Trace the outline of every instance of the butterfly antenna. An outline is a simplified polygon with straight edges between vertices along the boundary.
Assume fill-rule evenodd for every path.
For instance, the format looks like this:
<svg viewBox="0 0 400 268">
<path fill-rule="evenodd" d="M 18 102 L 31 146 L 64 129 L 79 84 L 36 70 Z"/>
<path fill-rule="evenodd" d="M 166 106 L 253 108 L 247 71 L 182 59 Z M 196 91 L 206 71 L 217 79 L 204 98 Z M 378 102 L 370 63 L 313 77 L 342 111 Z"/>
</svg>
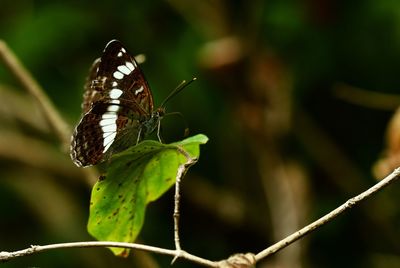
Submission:
<svg viewBox="0 0 400 268">
<path fill-rule="evenodd" d="M 166 103 L 174 96 L 176 95 L 186 87 L 197 79 L 196 76 L 189 81 L 184 80 L 168 95 L 161 104 L 160 107 L 164 108 Z"/>
</svg>

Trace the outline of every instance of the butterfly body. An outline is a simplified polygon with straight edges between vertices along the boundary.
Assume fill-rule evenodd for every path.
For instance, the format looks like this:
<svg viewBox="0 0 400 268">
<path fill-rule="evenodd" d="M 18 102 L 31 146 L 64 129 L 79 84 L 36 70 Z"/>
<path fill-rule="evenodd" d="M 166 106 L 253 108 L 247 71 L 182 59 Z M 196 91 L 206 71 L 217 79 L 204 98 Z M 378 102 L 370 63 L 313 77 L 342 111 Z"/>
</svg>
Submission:
<svg viewBox="0 0 400 268">
<path fill-rule="evenodd" d="M 83 115 L 74 132 L 72 138 L 70 154 L 73 161 L 77 166 L 83 167 L 95 165 L 105 160 L 113 153 L 121 151 L 135 144 L 144 137 L 152 133 L 159 125 L 160 120 L 164 113 L 164 108 L 154 109 L 153 97 L 148 84 L 141 70 L 133 57 L 129 55 L 121 43 L 115 39 L 106 44 L 102 57 L 93 62 L 85 87 L 84 100 L 82 105 Z"/>
</svg>

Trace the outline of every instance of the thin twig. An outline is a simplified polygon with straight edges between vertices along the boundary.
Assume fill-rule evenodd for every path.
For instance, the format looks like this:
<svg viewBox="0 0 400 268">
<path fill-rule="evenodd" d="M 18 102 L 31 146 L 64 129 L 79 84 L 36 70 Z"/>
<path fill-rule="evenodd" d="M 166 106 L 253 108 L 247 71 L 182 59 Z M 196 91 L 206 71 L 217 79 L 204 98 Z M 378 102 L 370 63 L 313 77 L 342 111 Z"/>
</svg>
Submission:
<svg viewBox="0 0 400 268">
<path fill-rule="evenodd" d="M 37 102 L 39 106 L 42 111 L 44 118 L 46 118 L 49 124 L 53 129 L 62 143 L 65 149 L 70 141 L 70 133 L 68 125 L 62 118 L 58 111 L 54 106 L 38 83 L 29 72 L 22 64 L 13 52 L 11 51 L 3 40 L 0 40 L 0 58 L 4 63 L 5 65 L 21 84 L 34 98 Z"/>
<path fill-rule="evenodd" d="M 4 251 L 0 252 L 0 262 L 5 262 L 15 258 L 30 255 L 37 253 L 55 249 L 77 248 L 100 247 L 114 247 L 127 248 L 141 250 L 166 255 L 176 256 L 179 252 L 181 258 L 189 260 L 207 267 L 218 267 L 216 262 L 213 262 L 193 255 L 181 250 L 173 250 L 155 247 L 141 244 L 131 243 L 118 242 L 98 241 L 90 241 L 88 242 L 80 242 L 62 243 L 46 245 L 42 246 L 38 245 L 33 245 L 30 247 L 22 250 L 11 252 L 6 252 Z"/>
<path fill-rule="evenodd" d="M 356 196 L 350 199 L 342 205 L 337 208 L 324 216 L 289 236 L 273 245 L 258 253 L 255 258 L 258 261 L 271 255 L 279 251 L 301 238 L 320 227 L 329 222 L 341 214 L 345 211 L 351 208 L 360 202 L 370 197 L 390 184 L 394 182 L 400 178 L 400 168 L 396 168 L 392 173 L 382 180 L 367 190 Z"/>
<path fill-rule="evenodd" d="M 182 251 L 180 243 L 179 230 L 179 225 L 180 211 L 179 207 L 180 201 L 180 186 L 181 180 L 186 173 L 189 167 L 197 162 L 197 159 L 191 157 L 185 150 L 178 146 L 177 150 L 186 157 L 187 161 L 186 163 L 182 164 L 178 167 L 178 169 L 176 177 L 175 189 L 174 204 L 174 211 L 173 215 L 174 223 L 174 236 L 175 248 L 178 253 L 175 257 L 172 261 L 173 264 L 181 255 L 179 253 Z"/>
</svg>

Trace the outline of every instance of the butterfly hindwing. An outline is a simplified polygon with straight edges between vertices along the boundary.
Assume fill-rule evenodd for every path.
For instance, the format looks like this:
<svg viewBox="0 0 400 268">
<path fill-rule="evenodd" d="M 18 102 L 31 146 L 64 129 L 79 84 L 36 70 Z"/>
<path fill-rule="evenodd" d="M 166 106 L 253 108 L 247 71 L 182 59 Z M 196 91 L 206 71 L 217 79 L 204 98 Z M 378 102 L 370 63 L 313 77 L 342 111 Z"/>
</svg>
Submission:
<svg viewBox="0 0 400 268">
<path fill-rule="evenodd" d="M 140 124 L 139 120 L 131 119 L 124 115 L 118 115 L 117 113 L 108 111 L 109 104 L 97 102 L 89 112 L 84 115 L 75 130 L 71 146 L 71 157 L 77 166 L 85 166 L 94 165 L 108 158 L 110 148 L 116 141 L 118 136 L 125 136 L 125 142 L 123 142 L 126 146 L 131 145 L 136 141 Z M 121 147 L 121 142 L 117 142 L 119 147 Z"/>
</svg>

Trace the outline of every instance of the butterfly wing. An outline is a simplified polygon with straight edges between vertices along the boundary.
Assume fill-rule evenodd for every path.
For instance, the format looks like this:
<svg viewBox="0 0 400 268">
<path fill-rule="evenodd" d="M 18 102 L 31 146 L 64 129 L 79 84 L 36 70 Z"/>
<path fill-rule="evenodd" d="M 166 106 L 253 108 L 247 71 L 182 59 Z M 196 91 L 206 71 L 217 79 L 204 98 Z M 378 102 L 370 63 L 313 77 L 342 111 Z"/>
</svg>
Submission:
<svg viewBox="0 0 400 268">
<path fill-rule="evenodd" d="M 74 131 L 71 144 L 71 158 L 77 166 L 87 166 L 94 165 L 105 159 L 110 148 L 114 143 L 118 143 L 118 150 L 124 149 L 130 145 L 135 141 L 140 133 L 141 122 L 150 118 L 154 108 L 153 98 L 146 80 L 136 61 L 128 54 L 126 50 L 120 42 L 116 40 L 112 40 L 107 45 L 104 50 L 101 58 L 96 60 L 92 66 L 85 88 L 84 100 L 82 106 L 84 115 Z M 124 142 L 117 142 L 122 136 L 126 136 Z"/>
<path fill-rule="evenodd" d="M 93 103 L 99 100 L 101 96 L 102 91 L 103 91 L 101 87 L 97 87 L 95 81 L 99 81 L 97 79 L 97 71 L 98 71 L 101 60 L 102 59 L 98 58 L 93 63 L 89 71 L 89 75 L 87 76 L 86 81 L 84 87 L 84 92 L 82 106 L 82 110 L 83 114 L 86 114 L 90 109 Z"/>
</svg>

